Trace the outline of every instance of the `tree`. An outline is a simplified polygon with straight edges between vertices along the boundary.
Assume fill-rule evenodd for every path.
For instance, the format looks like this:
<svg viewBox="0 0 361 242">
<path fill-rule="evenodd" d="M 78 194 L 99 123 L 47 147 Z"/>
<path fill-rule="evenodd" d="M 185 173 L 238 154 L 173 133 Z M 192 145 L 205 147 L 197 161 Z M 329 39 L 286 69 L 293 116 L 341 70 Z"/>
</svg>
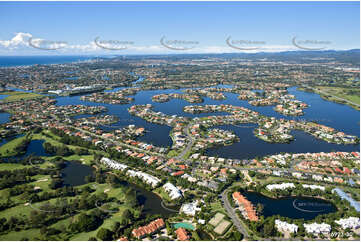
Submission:
<svg viewBox="0 0 361 242">
<path fill-rule="evenodd" d="M 113 233 L 109 230 L 105 228 L 100 228 L 98 232 L 97 233 L 97 238 L 98 238 L 103 241 L 108 241 L 112 240 L 112 235 Z"/>
<path fill-rule="evenodd" d="M 122 217 L 127 223 L 127 224 L 132 220 L 133 216 L 129 209 L 125 209 L 123 212 Z"/>
<path fill-rule="evenodd" d="M 118 222 L 114 222 L 111 227 L 111 231 L 115 232 L 114 233 L 118 230 L 120 226 L 120 222 L 116 221 Z"/>
<path fill-rule="evenodd" d="M 83 213 L 81 214 L 80 214 L 77 220 L 77 222 L 70 224 L 69 228 L 73 231 L 82 232 L 86 231 L 87 232 L 91 231 L 97 228 L 102 221 L 101 220 L 99 217 L 88 215 Z"/>
<path fill-rule="evenodd" d="M 233 240 L 237 241 L 241 241 L 243 238 L 243 234 L 238 231 L 234 231 L 231 236 L 230 238 Z"/>
<path fill-rule="evenodd" d="M 266 222 L 263 227 L 263 233 L 264 237 L 268 238 L 269 237 L 273 237 L 276 233 L 276 231 L 274 227 L 274 224 L 270 222 Z"/>
<path fill-rule="evenodd" d="M 262 214 L 264 207 L 264 205 L 260 203 L 257 203 L 256 210 L 258 214 Z"/>
<path fill-rule="evenodd" d="M 63 180 L 58 178 L 54 178 L 56 179 L 52 179 L 51 183 L 49 184 L 49 188 L 54 189 L 56 189 L 62 187 L 63 183 Z"/>
</svg>

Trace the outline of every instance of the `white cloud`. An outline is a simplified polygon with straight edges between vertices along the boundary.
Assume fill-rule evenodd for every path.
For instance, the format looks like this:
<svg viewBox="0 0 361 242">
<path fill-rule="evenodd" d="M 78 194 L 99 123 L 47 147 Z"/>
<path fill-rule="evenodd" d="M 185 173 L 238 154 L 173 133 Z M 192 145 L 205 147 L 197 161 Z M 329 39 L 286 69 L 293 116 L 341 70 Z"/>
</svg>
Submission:
<svg viewBox="0 0 361 242">
<path fill-rule="evenodd" d="M 292 45 L 266 45 L 254 50 L 240 50 L 231 47 L 224 43 L 223 45 L 207 46 L 196 45 L 192 48 L 187 50 L 172 50 L 167 48 L 159 43 L 159 45 L 137 45 L 137 43 L 128 45 L 127 49 L 115 51 L 105 49 L 100 47 L 92 40 L 84 44 L 74 44 L 62 41 L 46 40 L 38 38 L 33 38 L 33 35 L 29 33 L 20 33 L 15 34 L 13 38 L 9 40 L 0 40 L 0 51 L 3 53 L 13 54 L 36 53 L 44 53 L 44 50 L 51 50 L 46 53 L 63 54 L 107 54 L 111 53 L 120 54 L 160 54 L 191 53 L 246 53 L 269 52 L 277 52 L 295 50 L 299 50 L 298 48 Z M 47 48 L 35 48 L 38 47 L 45 47 Z"/>
<path fill-rule="evenodd" d="M 2 46 L 8 49 L 12 49 L 22 47 L 29 46 L 28 42 L 29 40 L 32 36 L 30 33 L 23 33 L 19 32 L 21 33 L 16 33 L 14 37 L 10 40 L 0 40 L 0 46 Z"/>
</svg>

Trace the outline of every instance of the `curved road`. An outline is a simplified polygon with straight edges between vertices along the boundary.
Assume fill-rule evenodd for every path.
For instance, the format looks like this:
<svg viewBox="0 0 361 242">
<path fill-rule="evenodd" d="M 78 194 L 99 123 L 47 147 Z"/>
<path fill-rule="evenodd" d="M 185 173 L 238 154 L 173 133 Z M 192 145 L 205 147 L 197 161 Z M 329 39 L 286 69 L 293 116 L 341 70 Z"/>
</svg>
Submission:
<svg viewBox="0 0 361 242">
<path fill-rule="evenodd" d="M 192 137 L 189 133 L 189 128 L 191 127 L 192 123 L 190 123 L 183 129 L 185 129 L 185 133 L 186 135 L 190 140 L 190 142 L 188 143 L 186 148 L 182 150 L 182 152 L 175 158 L 178 160 L 184 161 L 184 159 L 183 158 L 192 147 L 194 143 L 194 139 Z"/>
<path fill-rule="evenodd" d="M 232 220 L 233 223 L 236 227 L 239 232 L 243 234 L 245 238 L 249 237 L 249 235 L 247 231 L 243 226 L 240 220 L 234 210 L 230 204 L 228 200 L 227 193 L 227 189 L 221 193 L 221 198 L 223 205 L 226 210 L 228 215 Z"/>
</svg>

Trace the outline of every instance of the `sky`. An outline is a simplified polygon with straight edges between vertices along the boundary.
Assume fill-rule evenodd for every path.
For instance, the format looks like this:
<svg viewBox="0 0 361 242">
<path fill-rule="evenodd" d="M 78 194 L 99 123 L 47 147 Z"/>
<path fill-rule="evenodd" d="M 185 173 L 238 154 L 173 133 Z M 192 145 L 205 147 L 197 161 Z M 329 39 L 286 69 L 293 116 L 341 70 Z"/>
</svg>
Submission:
<svg viewBox="0 0 361 242">
<path fill-rule="evenodd" d="M 333 49 L 339 50 L 360 48 L 360 9 L 359 2 L 0 2 L 0 55 L 65 54 L 153 54 L 176 53 L 201 53 L 274 52 L 292 50 L 310 50 Z"/>
</svg>

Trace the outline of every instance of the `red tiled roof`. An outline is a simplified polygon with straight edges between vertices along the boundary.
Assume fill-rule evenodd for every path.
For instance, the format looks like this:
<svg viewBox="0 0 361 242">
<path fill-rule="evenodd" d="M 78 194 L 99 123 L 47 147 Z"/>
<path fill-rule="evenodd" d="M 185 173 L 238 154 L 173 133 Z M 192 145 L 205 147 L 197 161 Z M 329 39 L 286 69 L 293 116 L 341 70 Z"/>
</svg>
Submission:
<svg viewBox="0 0 361 242">
<path fill-rule="evenodd" d="M 151 222 L 147 225 L 140 227 L 136 229 L 133 229 L 132 233 L 134 237 L 138 238 L 138 239 L 143 237 L 147 234 L 151 234 L 155 232 L 159 229 L 163 228 L 165 225 L 165 224 L 162 218 L 158 219 L 157 219 Z"/>
<path fill-rule="evenodd" d="M 177 235 L 177 239 L 181 241 L 184 241 L 189 240 L 189 237 L 186 230 L 183 228 L 179 228 L 175 231 Z"/>
</svg>

